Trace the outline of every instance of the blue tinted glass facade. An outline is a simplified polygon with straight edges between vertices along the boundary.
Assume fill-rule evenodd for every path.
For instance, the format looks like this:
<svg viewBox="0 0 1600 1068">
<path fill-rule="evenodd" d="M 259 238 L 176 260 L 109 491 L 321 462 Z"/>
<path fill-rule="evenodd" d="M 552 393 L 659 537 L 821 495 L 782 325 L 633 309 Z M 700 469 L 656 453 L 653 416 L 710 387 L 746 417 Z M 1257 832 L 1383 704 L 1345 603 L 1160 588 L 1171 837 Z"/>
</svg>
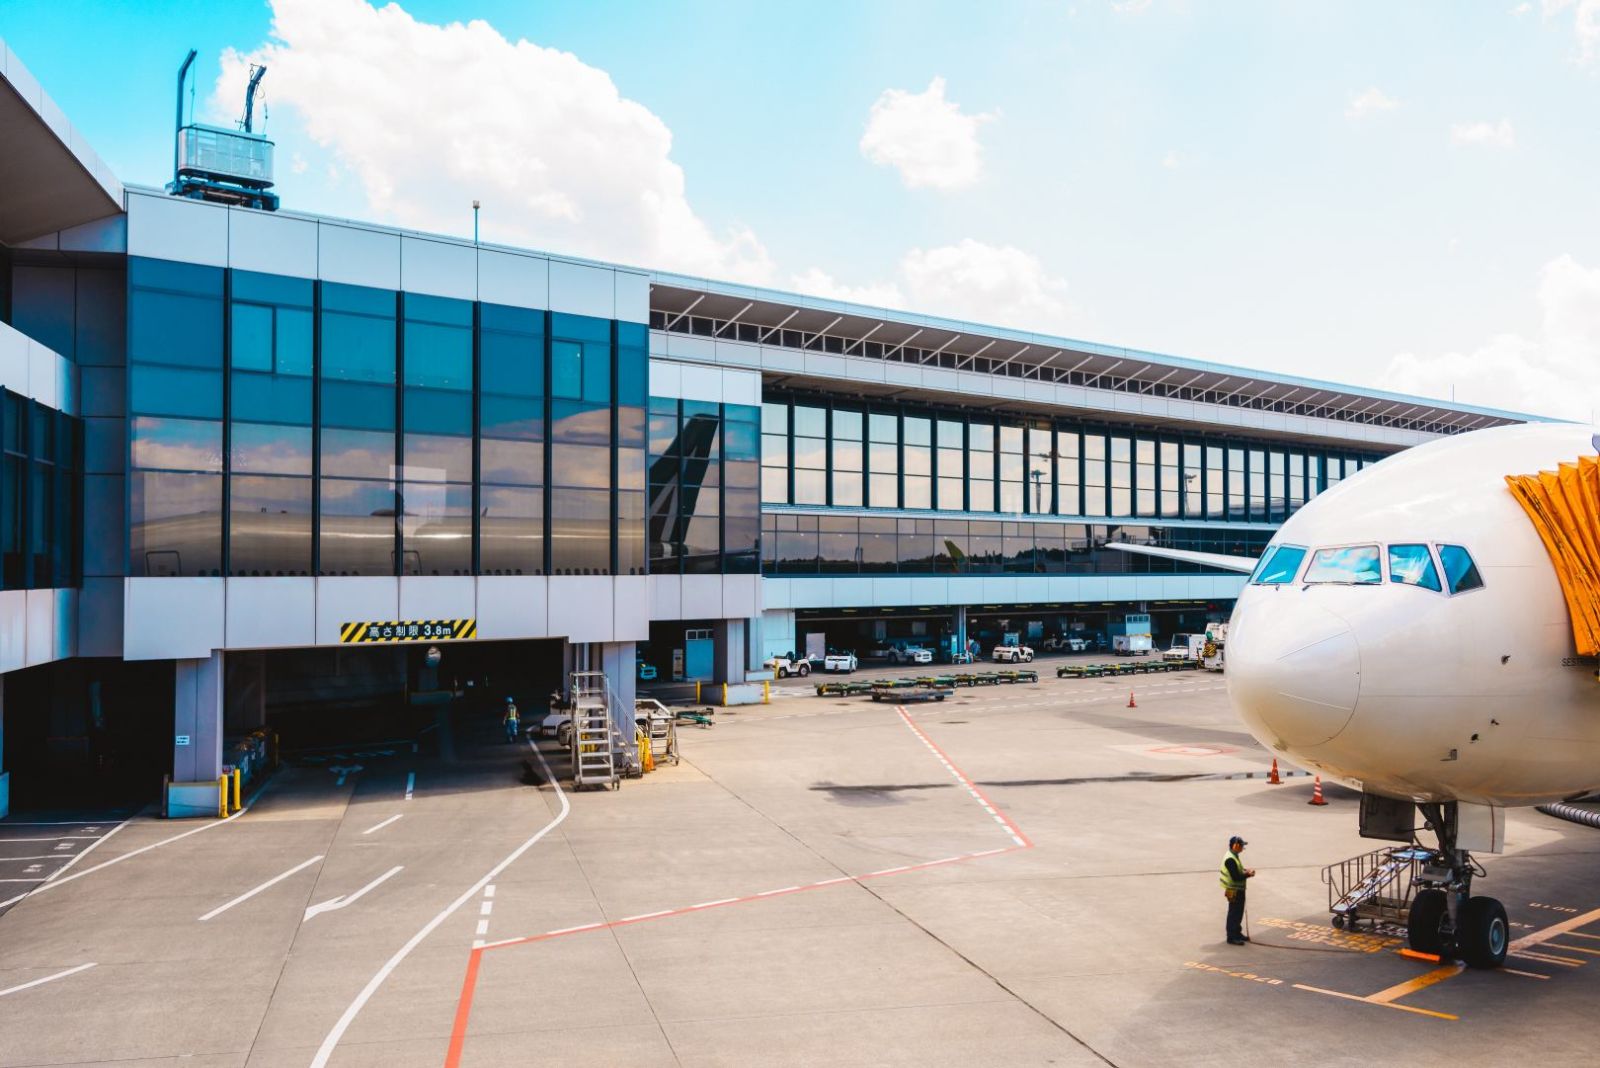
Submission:
<svg viewBox="0 0 1600 1068">
<path fill-rule="evenodd" d="M 83 433 L 80 421 L 7 390 L 0 390 L 0 589 L 38 589 L 78 586 L 81 582 L 82 536 L 82 463 Z"/>
<path fill-rule="evenodd" d="M 325 282 L 132 258 L 129 267 L 129 574 L 138 576 L 646 574 L 648 569 L 645 529 L 648 335 L 644 325 Z M 756 511 L 748 509 L 741 566 L 755 569 Z M 757 475 L 741 466 L 739 478 L 752 485 Z M 754 460 L 754 431 L 742 435 Z"/>
<path fill-rule="evenodd" d="M 759 556 L 760 522 L 760 409 L 752 406 L 651 397 L 649 411 L 649 497 L 648 524 L 651 573 L 679 574 L 755 573 Z"/>
</svg>

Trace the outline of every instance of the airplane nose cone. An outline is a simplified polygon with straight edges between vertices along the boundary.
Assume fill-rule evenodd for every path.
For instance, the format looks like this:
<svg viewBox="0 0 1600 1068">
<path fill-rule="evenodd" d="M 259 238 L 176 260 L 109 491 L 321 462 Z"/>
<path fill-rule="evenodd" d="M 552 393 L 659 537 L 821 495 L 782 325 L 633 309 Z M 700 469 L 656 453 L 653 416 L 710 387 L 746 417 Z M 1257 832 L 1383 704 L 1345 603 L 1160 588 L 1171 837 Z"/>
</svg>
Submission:
<svg viewBox="0 0 1600 1068">
<path fill-rule="evenodd" d="M 1230 696 L 1253 733 L 1267 745 L 1282 749 L 1314 746 L 1331 740 L 1345 727 L 1354 712 L 1360 689 L 1360 658 L 1357 644 L 1347 622 L 1295 591 L 1284 590 L 1262 600 L 1230 632 L 1227 650 L 1226 674 Z"/>
</svg>

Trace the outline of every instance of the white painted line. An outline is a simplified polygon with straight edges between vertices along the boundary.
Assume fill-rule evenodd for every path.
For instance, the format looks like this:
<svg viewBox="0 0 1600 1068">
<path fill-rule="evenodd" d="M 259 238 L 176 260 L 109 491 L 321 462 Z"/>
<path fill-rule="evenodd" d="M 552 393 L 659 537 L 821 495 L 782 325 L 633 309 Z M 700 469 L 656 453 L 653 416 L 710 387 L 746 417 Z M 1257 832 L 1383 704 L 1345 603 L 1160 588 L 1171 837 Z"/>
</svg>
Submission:
<svg viewBox="0 0 1600 1068">
<path fill-rule="evenodd" d="M 58 973 L 5 989 L 0 991 L 0 997 L 15 993 L 20 991 L 73 975 L 96 966 L 94 962 L 89 962 L 63 971 Z"/>
<path fill-rule="evenodd" d="M 709 908 L 731 903 L 741 899 L 734 897 L 730 897 L 701 903 L 687 907 L 690 909 L 696 910 Z"/>
<path fill-rule="evenodd" d="M 0 863 L 22 861 L 55 860 L 62 859 L 56 854 L 13 857 L 0 857 Z M 38 867 L 37 864 L 32 867 Z"/>
<path fill-rule="evenodd" d="M 323 859 L 323 855 L 317 855 L 270 879 L 254 888 L 199 917 L 197 922 L 205 922 L 264 891 Z"/>
<path fill-rule="evenodd" d="M 307 908 L 303 916 L 302 923 L 324 912 L 345 908 L 385 881 L 402 871 L 404 866 L 397 865 L 352 894 L 347 896 L 339 896 L 322 903 Z"/>
<path fill-rule="evenodd" d="M 675 910 L 669 909 L 626 917 L 616 922 L 619 924 L 624 923 L 631 923 L 670 914 Z"/>
<path fill-rule="evenodd" d="M 44 883 L 46 880 L 42 878 L 0 878 L 0 883 Z M 0 907 L 3 907 L 30 895 L 24 894 L 0 903 Z"/>
<path fill-rule="evenodd" d="M 480 919 L 477 924 L 475 933 L 480 937 L 487 934 L 489 925 L 488 919 Z"/>
<path fill-rule="evenodd" d="M 492 900 L 485 900 L 481 903 L 480 912 L 480 916 L 489 916 L 492 912 L 494 904 Z"/>
<path fill-rule="evenodd" d="M 393 823 L 401 818 L 403 814 L 396 814 L 388 818 L 362 832 L 363 835 L 369 835 Z"/>
<path fill-rule="evenodd" d="M 495 896 L 496 888 L 495 884 L 490 884 L 484 888 L 484 898 L 492 898 Z"/>
<path fill-rule="evenodd" d="M 560 801 L 561 811 L 545 825 L 494 866 L 489 871 L 430 920 L 377 970 L 346 1009 L 321 1043 L 309 1068 L 325 1068 L 339 1042 L 360 1011 L 403 960 L 430 934 L 502 872 L 565 820 L 570 812 L 570 804 L 542 754 L 530 738 L 527 743 Z"/>
<path fill-rule="evenodd" d="M 577 932 L 597 928 L 603 926 L 603 923 L 596 922 L 583 925 L 554 930 L 545 933 L 552 936 Z M 507 941 L 518 941 L 518 939 L 511 939 Z"/>
<path fill-rule="evenodd" d="M 404 797 L 406 801 L 412 800 L 415 783 L 415 772 L 413 771 L 408 773 Z"/>
<path fill-rule="evenodd" d="M 57 836 L 10 838 L 0 838 L 0 843 L 58 842 L 73 840 L 80 840 L 89 841 L 98 836 L 80 836 Z"/>
<path fill-rule="evenodd" d="M 798 891 L 800 887 L 796 885 L 761 892 L 754 896 L 760 897 L 765 896 L 770 896 Z"/>
<path fill-rule="evenodd" d="M 880 876 L 892 874 L 907 870 L 911 865 L 904 865 L 880 870 L 870 873 L 873 876 Z"/>
<path fill-rule="evenodd" d="M 1 901 L 0 908 L 4 908 L 34 894 L 43 892 L 142 854 L 188 837 L 232 822 L 247 813 L 256 801 L 252 800 L 232 816 L 213 821 L 208 821 L 196 827 L 131 851 L 64 878 L 52 878 L 43 885 L 25 894 Z"/>
<path fill-rule="evenodd" d="M 46 881 L 51 883 L 62 876 L 83 858 L 89 854 L 128 825 L 133 817 L 129 817 L 98 838 L 73 857 L 65 864 L 49 875 Z"/>
</svg>

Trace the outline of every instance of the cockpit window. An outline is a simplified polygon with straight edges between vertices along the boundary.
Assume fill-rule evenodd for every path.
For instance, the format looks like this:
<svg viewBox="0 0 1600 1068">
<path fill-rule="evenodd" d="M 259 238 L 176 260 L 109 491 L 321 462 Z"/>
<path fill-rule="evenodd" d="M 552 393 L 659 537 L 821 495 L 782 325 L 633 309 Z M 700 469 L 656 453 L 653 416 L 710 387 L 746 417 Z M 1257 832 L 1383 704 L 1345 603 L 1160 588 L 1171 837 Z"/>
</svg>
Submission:
<svg viewBox="0 0 1600 1068">
<path fill-rule="evenodd" d="M 1428 547 L 1421 544 L 1397 544 L 1388 547 L 1388 557 L 1391 580 L 1396 583 L 1418 586 L 1436 592 L 1441 592 L 1441 584 Z"/>
<path fill-rule="evenodd" d="M 1446 582 L 1450 593 L 1454 594 L 1482 587 L 1483 583 L 1479 572 L 1470 554 L 1464 547 L 1456 545 L 1438 545 L 1440 562 L 1444 570 Z"/>
<path fill-rule="evenodd" d="M 1274 548 L 1264 555 L 1251 581 L 1255 585 L 1275 585 L 1292 583 L 1306 554 L 1306 549 L 1294 546 L 1282 545 Z"/>
<path fill-rule="evenodd" d="M 1307 583 L 1373 584 L 1382 582 L 1379 550 L 1376 544 L 1320 549 L 1315 552 L 1303 580 Z"/>
</svg>

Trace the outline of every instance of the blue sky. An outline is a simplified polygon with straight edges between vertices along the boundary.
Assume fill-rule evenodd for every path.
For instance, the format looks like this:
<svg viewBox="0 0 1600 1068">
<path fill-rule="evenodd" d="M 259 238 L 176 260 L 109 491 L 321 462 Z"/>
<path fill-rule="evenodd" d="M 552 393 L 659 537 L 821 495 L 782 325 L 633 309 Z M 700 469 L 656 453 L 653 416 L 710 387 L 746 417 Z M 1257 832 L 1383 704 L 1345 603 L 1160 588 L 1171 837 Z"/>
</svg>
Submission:
<svg viewBox="0 0 1600 1068">
<path fill-rule="evenodd" d="M 1105 2 L 646 3 L 408 2 L 381 14 L 359 0 L 137 4 L 8 0 L 0 12 L 2 35 L 126 182 L 158 184 L 168 176 L 174 71 L 187 46 L 200 49 L 198 111 L 214 121 L 236 117 L 247 56 L 269 51 L 266 90 L 285 206 L 470 233 L 470 199 L 484 200 L 484 238 L 797 288 L 1263 368 L 1586 418 L 1600 400 L 1600 220 L 1593 176 L 1600 173 L 1600 0 L 1481 4 Z"/>
</svg>

